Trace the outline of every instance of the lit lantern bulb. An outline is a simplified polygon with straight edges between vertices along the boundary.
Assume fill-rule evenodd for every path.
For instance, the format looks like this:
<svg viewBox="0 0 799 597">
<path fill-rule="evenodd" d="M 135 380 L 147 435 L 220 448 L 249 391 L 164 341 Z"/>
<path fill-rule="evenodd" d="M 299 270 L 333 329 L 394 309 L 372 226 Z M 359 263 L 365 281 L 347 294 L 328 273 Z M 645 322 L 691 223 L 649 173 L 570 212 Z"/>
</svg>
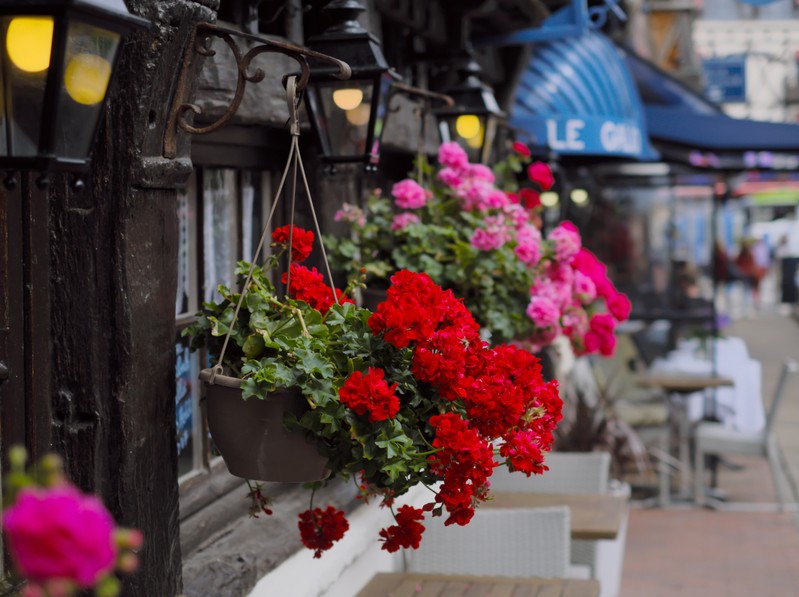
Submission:
<svg viewBox="0 0 799 597">
<path fill-rule="evenodd" d="M 583 205 L 587 203 L 589 198 L 589 195 L 586 189 L 580 188 L 576 188 L 571 191 L 570 195 L 571 201 L 577 205 Z"/>
<path fill-rule="evenodd" d="M 54 27 L 52 17 L 16 17 L 11 20 L 8 26 L 6 34 L 6 46 L 8 55 L 11 61 L 18 69 L 32 73 L 40 72 L 49 68 L 51 55 L 53 32 Z"/>
<path fill-rule="evenodd" d="M 552 207 L 556 206 L 559 202 L 559 197 L 558 193 L 552 191 L 548 191 L 540 194 L 540 198 L 541 204 L 545 207 Z"/>
<path fill-rule="evenodd" d="M 64 81 L 65 87 L 70 97 L 76 102 L 83 105 L 93 105 L 102 101 L 105 96 L 111 73 L 111 64 L 101 56 L 87 53 L 78 53 L 70 59 L 65 70 Z"/>
<path fill-rule="evenodd" d="M 481 128 L 480 120 L 478 116 L 471 114 L 466 114 L 458 117 L 455 124 L 456 132 L 464 139 L 471 139 L 476 137 L 480 134 Z"/>
<path fill-rule="evenodd" d="M 478 149 L 482 146 L 483 142 L 483 131 L 481 126 L 477 134 L 469 138 L 465 139 L 467 146 L 473 149 Z"/>
<path fill-rule="evenodd" d="M 362 103 L 364 94 L 362 90 L 355 88 L 349 88 L 345 89 L 338 89 L 333 91 L 332 98 L 337 107 L 343 110 L 348 111 L 358 108 Z"/>
<path fill-rule="evenodd" d="M 345 112 L 345 117 L 349 123 L 355 126 L 362 126 L 368 124 L 371 114 L 371 105 L 368 103 L 363 103 L 354 108 Z"/>
</svg>

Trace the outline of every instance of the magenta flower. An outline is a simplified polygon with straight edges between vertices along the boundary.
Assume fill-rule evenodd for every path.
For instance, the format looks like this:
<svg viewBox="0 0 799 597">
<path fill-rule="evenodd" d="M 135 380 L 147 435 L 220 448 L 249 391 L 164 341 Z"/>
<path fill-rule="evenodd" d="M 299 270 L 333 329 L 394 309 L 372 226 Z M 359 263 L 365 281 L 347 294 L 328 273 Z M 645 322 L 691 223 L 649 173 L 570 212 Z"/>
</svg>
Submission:
<svg viewBox="0 0 799 597">
<path fill-rule="evenodd" d="M 57 579 L 71 580 L 83 589 L 94 586 L 100 578 L 114 568 L 117 552 L 114 537 L 115 524 L 111 516 L 97 497 L 84 495 L 72 486 L 63 485 L 47 489 L 29 488 L 21 490 L 15 503 L 5 511 L 2 520 L 9 550 L 19 572 L 34 583 L 44 583 Z"/>
<path fill-rule="evenodd" d="M 424 188 L 414 181 L 410 179 L 405 179 L 393 185 L 391 192 L 398 207 L 405 209 L 416 209 L 422 207 L 426 204 L 428 196 Z"/>
<path fill-rule="evenodd" d="M 392 222 L 390 228 L 393 231 L 398 231 L 403 229 L 409 225 L 417 223 L 420 221 L 418 216 L 412 213 L 405 212 L 405 213 L 398 214 L 393 217 Z"/>
<path fill-rule="evenodd" d="M 441 165 L 460 171 L 464 170 L 469 164 L 467 155 L 465 151 L 461 146 L 454 142 L 443 143 L 439 148 L 438 155 L 438 160 Z"/>
<path fill-rule="evenodd" d="M 528 167 L 527 172 L 529 180 L 535 183 L 544 191 L 551 189 L 554 184 L 554 177 L 550 168 L 548 165 L 541 162 L 535 162 Z"/>
<path fill-rule="evenodd" d="M 606 304 L 609 311 L 617 321 L 624 321 L 628 319 L 631 311 L 631 302 L 625 294 L 618 292 L 606 298 Z"/>
</svg>

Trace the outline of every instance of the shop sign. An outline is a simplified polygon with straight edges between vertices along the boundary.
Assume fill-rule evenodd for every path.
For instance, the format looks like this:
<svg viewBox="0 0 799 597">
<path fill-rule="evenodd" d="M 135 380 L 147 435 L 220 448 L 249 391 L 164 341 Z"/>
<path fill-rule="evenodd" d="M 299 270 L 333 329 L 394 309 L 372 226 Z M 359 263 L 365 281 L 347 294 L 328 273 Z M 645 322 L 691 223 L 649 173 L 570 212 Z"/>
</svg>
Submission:
<svg viewBox="0 0 799 597">
<path fill-rule="evenodd" d="M 642 134 L 640 126 L 633 120 L 596 117 L 567 118 L 563 117 L 550 117 L 539 121 L 525 123 L 525 127 L 540 139 L 546 139 L 548 146 L 554 151 L 564 154 L 577 154 L 639 156 L 642 152 Z"/>
<path fill-rule="evenodd" d="M 702 61 L 702 66 L 705 82 L 704 91 L 707 98 L 712 102 L 721 103 L 746 102 L 746 55 L 733 55 L 729 56 L 708 58 Z"/>
</svg>

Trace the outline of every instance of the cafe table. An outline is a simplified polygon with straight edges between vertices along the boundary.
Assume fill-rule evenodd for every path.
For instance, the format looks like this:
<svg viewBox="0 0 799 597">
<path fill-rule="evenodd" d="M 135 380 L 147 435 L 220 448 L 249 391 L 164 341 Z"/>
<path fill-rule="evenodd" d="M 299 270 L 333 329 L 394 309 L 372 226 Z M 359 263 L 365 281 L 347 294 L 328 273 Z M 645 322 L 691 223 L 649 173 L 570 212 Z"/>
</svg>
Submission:
<svg viewBox="0 0 799 597">
<path fill-rule="evenodd" d="M 624 496 L 605 494 L 537 493 L 526 492 L 492 492 L 490 501 L 481 504 L 481 508 L 537 508 L 566 505 L 570 510 L 571 538 L 581 540 L 614 540 L 617 536 L 628 508 L 628 499 Z"/>
<path fill-rule="evenodd" d="M 447 575 L 427 573 L 378 573 L 355 597 L 599 597 L 599 584 L 596 580 L 490 576 Z"/>
<path fill-rule="evenodd" d="M 678 457 L 680 472 L 680 489 L 679 496 L 690 500 L 692 479 L 689 442 L 690 436 L 690 421 L 686 401 L 688 395 L 714 388 L 729 387 L 734 385 L 733 379 L 721 376 L 701 373 L 668 370 L 660 372 L 650 372 L 638 378 L 637 382 L 638 386 L 659 388 L 664 391 L 672 406 L 671 411 L 676 413 Z M 668 475 L 664 469 L 665 465 L 661 463 L 659 506 L 667 506 L 670 502 L 670 493 Z"/>
</svg>

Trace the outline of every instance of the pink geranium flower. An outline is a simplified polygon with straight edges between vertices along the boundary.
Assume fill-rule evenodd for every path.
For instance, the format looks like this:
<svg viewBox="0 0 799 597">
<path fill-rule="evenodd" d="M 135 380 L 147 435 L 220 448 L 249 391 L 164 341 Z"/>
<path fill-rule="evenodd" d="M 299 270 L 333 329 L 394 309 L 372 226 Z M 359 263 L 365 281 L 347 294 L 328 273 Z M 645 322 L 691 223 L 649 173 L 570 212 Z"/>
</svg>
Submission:
<svg viewBox="0 0 799 597">
<path fill-rule="evenodd" d="M 548 236 L 549 240 L 553 243 L 554 258 L 558 261 L 568 263 L 579 251 L 581 247 L 581 239 L 579 233 L 567 226 L 561 224 L 554 229 Z"/>
<path fill-rule="evenodd" d="M 423 207 L 427 203 L 428 196 L 424 188 L 420 186 L 417 182 L 411 179 L 405 179 L 393 185 L 391 193 L 395 199 L 395 203 L 401 208 L 406 209 L 415 209 Z"/>
<path fill-rule="evenodd" d="M 409 225 L 419 223 L 420 220 L 418 216 L 412 213 L 407 212 L 398 214 L 393 217 L 390 229 L 394 231 L 402 230 Z"/>
<path fill-rule="evenodd" d="M 469 164 L 468 157 L 465 151 L 461 146 L 454 142 L 448 142 L 443 144 L 439 147 L 438 156 L 438 160 L 441 165 L 452 168 L 459 171 L 464 170 Z"/>
<path fill-rule="evenodd" d="M 495 183 L 495 176 L 492 170 L 487 166 L 483 164 L 469 164 L 467 171 L 467 175 L 471 178 L 478 180 L 483 180 L 490 183 Z"/>
<path fill-rule="evenodd" d="M 83 588 L 93 587 L 102 576 L 114 569 L 117 553 L 114 537 L 115 524 L 111 516 L 97 497 L 84 495 L 72 486 L 64 485 L 47 489 L 29 488 L 21 490 L 15 504 L 7 509 L 2 519 L 8 546 L 15 564 L 21 574 L 35 583 L 44 583 L 56 579 L 68 579 Z"/>
<path fill-rule="evenodd" d="M 454 168 L 447 167 L 441 169 L 437 175 L 437 178 L 446 185 L 452 188 L 455 188 L 462 184 L 463 180 L 462 174 Z"/>
<path fill-rule="evenodd" d="M 538 263 L 541 258 L 541 235 L 539 230 L 533 225 L 527 224 L 518 229 L 516 237 L 517 245 L 514 251 L 518 258 L 527 265 L 532 266 Z"/>
<path fill-rule="evenodd" d="M 544 329 L 552 328 L 559 325 L 560 312 L 556 304 L 548 298 L 543 296 L 532 296 L 526 311 L 527 316 L 534 322 L 537 327 Z"/>
</svg>

